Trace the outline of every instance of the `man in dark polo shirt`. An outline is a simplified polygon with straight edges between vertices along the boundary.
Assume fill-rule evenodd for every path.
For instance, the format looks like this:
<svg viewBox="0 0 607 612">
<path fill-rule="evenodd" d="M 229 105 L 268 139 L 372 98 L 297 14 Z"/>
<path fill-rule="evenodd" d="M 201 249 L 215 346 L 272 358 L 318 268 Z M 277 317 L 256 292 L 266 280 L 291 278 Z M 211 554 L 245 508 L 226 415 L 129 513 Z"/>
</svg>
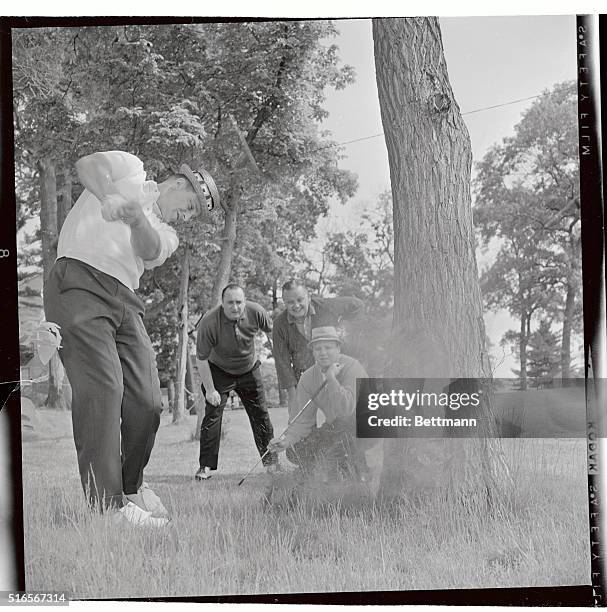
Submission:
<svg viewBox="0 0 607 612">
<path fill-rule="evenodd" d="M 327 326 L 338 327 L 342 320 L 352 320 L 362 314 L 364 304 L 360 299 L 353 297 L 322 298 L 309 295 L 306 285 L 297 280 L 288 280 L 282 287 L 282 300 L 287 308 L 275 318 L 273 329 L 273 350 L 279 387 L 287 390 L 290 409 L 295 407 L 296 387 L 302 373 L 314 365 L 314 357 L 309 344 L 312 329 Z"/>
<path fill-rule="evenodd" d="M 265 401 L 265 395 L 259 366 L 260 362 L 256 359 L 254 338 L 258 331 L 269 333 L 272 329 L 272 323 L 266 311 L 256 302 L 246 301 L 244 291 L 238 284 L 228 284 L 222 292 L 222 303 L 205 314 L 199 325 L 197 339 L 197 366 L 202 379 L 202 390 L 206 399 L 205 414 L 201 427 L 199 469 L 195 476 L 196 480 L 205 480 L 211 477 L 211 471 L 217 469 L 223 411 L 230 391 L 235 391 L 241 399 L 250 421 L 255 443 L 261 457 L 266 451 L 268 442 L 273 438 L 273 431 Z M 270 471 L 277 466 L 277 453 L 269 453 L 262 461 Z"/>
</svg>

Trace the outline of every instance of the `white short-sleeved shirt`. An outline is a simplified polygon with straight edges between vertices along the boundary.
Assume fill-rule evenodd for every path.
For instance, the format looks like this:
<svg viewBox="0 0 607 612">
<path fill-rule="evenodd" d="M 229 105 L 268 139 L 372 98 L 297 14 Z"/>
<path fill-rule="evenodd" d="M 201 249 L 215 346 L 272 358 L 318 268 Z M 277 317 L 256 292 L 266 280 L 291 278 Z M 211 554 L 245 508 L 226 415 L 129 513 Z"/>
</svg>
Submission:
<svg viewBox="0 0 607 612">
<path fill-rule="evenodd" d="M 147 181 L 142 162 L 134 155 L 118 151 L 102 152 L 111 168 L 111 178 L 119 193 L 129 199 L 136 199 L 141 203 L 144 213 L 151 225 L 157 232 L 160 238 L 161 249 L 158 258 L 152 261 L 145 261 L 134 253 L 131 243 L 131 227 L 121 221 L 106 222 L 102 217 L 100 201 L 89 190 L 84 191 L 68 214 L 61 230 L 57 251 L 57 257 L 68 257 L 82 261 L 117 279 L 132 290 L 139 288 L 139 280 L 144 270 L 159 266 L 177 249 L 179 242 L 175 230 L 161 220 L 160 212 L 156 204 L 159 192 L 155 181 Z"/>
</svg>

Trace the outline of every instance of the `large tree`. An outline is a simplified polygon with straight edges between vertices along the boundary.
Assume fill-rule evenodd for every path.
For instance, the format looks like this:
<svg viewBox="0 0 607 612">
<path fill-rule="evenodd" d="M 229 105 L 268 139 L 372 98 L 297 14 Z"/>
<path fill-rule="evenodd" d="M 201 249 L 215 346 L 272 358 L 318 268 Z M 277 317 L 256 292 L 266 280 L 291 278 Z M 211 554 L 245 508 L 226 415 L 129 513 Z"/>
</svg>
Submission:
<svg viewBox="0 0 607 612">
<path fill-rule="evenodd" d="M 481 297 L 476 265 L 470 191 L 471 149 L 469 136 L 449 82 L 438 20 L 434 18 L 373 19 L 376 74 L 381 113 L 389 159 L 393 201 L 395 286 L 393 331 L 394 348 L 387 374 L 406 377 L 481 377 L 490 375 L 486 349 Z M 385 440 L 382 482 L 384 493 L 408 487 L 416 490 L 436 487 L 486 489 L 478 486 L 480 480 L 489 487 L 492 471 L 488 465 L 487 440 L 454 441 L 408 440 Z"/>
</svg>

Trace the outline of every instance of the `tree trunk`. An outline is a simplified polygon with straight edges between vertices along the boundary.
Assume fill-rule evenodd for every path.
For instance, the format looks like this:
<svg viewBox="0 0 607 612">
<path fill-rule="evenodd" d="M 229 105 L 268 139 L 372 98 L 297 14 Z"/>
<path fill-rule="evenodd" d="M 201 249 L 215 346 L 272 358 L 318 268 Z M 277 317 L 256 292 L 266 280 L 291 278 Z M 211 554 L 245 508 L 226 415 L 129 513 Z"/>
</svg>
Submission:
<svg viewBox="0 0 607 612">
<path fill-rule="evenodd" d="M 73 185 L 71 173 L 66 170 L 63 174 L 63 181 L 60 194 L 60 198 L 58 199 L 57 214 L 57 232 L 60 233 L 62 227 L 66 217 L 72 206 L 72 187 Z"/>
<path fill-rule="evenodd" d="M 43 270 L 43 278 L 46 280 L 56 259 L 58 231 L 57 218 L 57 187 L 55 162 L 45 157 L 37 163 L 40 185 L 40 222 Z M 62 396 L 61 382 L 63 378 L 62 366 L 56 354 L 49 363 L 49 384 L 47 397 L 45 401 L 47 407 L 60 409 L 65 408 Z"/>
<path fill-rule="evenodd" d="M 373 19 L 376 74 L 381 113 L 389 159 L 393 201 L 395 288 L 393 328 L 393 347 L 387 375 L 396 377 L 479 378 L 490 374 L 475 253 L 470 190 L 471 148 L 469 137 L 449 83 L 437 18 Z M 384 439 L 384 463 L 380 493 L 398 496 L 404 488 L 416 492 L 460 485 L 479 490 L 479 480 L 486 484 L 489 478 L 487 439 L 449 440 L 409 439 Z"/>
<path fill-rule="evenodd" d="M 43 268 L 45 281 L 56 259 L 57 247 L 58 228 L 57 223 L 57 187 L 54 161 L 47 159 L 42 159 L 37 164 L 39 173 L 41 205 L 40 219 Z"/>
<path fill-rule="evenodd" d="M 211 304 L 208 306 L 213 307 L 220 303 L 222 290 L 228 283 L 230 279 L 232 261 L 237 231 L 237 220 L 239 212 L 240 204 L 238 196 L 234 195 L 237 191 L 236 187 L 232 186 L 229 193 L 224 211 L 225 211 L 224 227 L 221 236 L 221 248 L 219 264 L 216 271 L 211 294 Z"/>
<path fill-rule="evenodd" d="M 180 331 L 177 355 L 176 382 L 175 387 L 175 395 L 173 407 L 173 423 L 179 422 L 183 415 L 185 410 L 185 384 L 188 350 L 188 294 L 189 272 L 189 247 L 186 246 L 182 262 L 179 297 L 180 313 Z"/>
<path fill-rule="evenodd" d="M 438 23 L 436 18 L 374 19 L 376 67 L 381 113 L 389 156 L 393 199 L 393 213 L 395 240 L 395 298 L 394 327 L 401 334 L 410 334 L 420 329 L 433 335 L 438 335 L 448 361 L 458 376 L 480 376 L 488 373 L 487 355 L 485 351 L 481 296 L 478 279 L 472 223 L 470 187 L 471 152 L 469 136 L 452 93 L 448 78 Z"/>
</svg>

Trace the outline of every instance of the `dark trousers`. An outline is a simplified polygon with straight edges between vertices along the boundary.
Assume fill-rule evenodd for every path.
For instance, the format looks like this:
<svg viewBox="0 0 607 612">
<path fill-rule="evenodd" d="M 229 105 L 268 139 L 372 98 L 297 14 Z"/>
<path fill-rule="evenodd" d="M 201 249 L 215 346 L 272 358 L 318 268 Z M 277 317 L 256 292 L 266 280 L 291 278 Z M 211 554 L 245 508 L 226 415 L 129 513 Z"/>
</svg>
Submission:
<svg viewBox="0 0 607 612">
<path fill-rule="evenodd" d="M 268 443 L 273 437 L 273 429 L 266 406 L 264 390 L 258 361 L 252 370 L 244 374 L 238 375 L 230 374 L 209 361 L 214 386 L 221 397 L 220 405 L 214 406 L 206 402 L 205 407 L 205 415 L 201 425 L 199 467 L 209 467 L 213 470 L 217 469 L 223 412 L 230 391 L 234 390 L 241 400 L 248 415 L 256 446 L 261 457 L 266 452 Z M 270 465 L 277 462 L 277 457 L 275 453 L 269 453 L 263 460 L 263 465 Z M 203 395 L 206 390 L 202 387 Z"/>
<path fill-rule="evenodd" d="M 299 466 L 305 474 L 310 474 L 318 464 L 322 462 L 326 463 L 332 472 L 337 472 L 342 476 L 355 478 L 363 476 L 368 470 L 365 455 L 358 445 L 351 418 L 337 419 L 330 423 L 325 422 L 321 427 L 314 428 L 310 434 L 287 449 L 286 454 L 288 460 L 292 463 Z"/>
<path fill-rule="evenodd" d="M 136 493 L 142 482 L 143 472 L 151 454 L 160 420 L 161 396 L 155 354 L 143 323 L 144 304 L 133 292 L 114 278 L 78 260 L 61 258 L 54 265 L 44 287 L 44 306 L 47 321 L 56 323 L 61 326 L 62 347 L 59 352 L 72 388 L 72 423 L 81 481 L 90 502 L 103 508 L 123 505 L 123 494 Z"/>
</svg>

